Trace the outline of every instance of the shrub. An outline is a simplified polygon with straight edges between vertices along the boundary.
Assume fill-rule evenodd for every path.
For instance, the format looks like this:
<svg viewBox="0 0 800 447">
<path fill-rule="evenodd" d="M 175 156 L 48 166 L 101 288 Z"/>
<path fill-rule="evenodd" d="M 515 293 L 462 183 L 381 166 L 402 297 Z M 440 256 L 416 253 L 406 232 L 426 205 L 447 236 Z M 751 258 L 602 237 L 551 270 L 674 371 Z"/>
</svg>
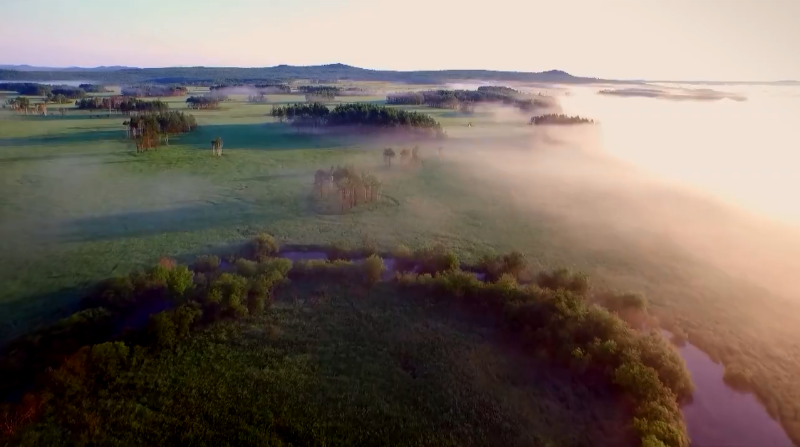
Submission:
<svg viewBox="0 0 800 447">
<path fill-rule="evenodd" d="M 260 262 L 276 255 L 279 253 L 279 245 L 271 235 L 264 233 L 262 233 L 257 236 L 246 246 L 245 253 L 245 257 L 254 259 Z"/>
<path fill-rule="evenodd" d="M 260 273 L 277 272 L 283 277 L 287 276 L 293 265 L 291 259 L 281 258 L 271 258 L 261 262 L 258 266 Z"/>
<path fill-rule="evenodd" d="M 247 314 L 247 309 L 244 303 L 246 299 L 249 288 L 247 279 L 238 275 L 228 273 L 224 273 L 217 278 L 211 285 L 211 291 L 219 291 L 219 301 L 222 311 L 228 315 L 238 317 L 243 316 Z"/>
<path fill-rule="evenodd" d="M 754 387 L 754 380 L 752 372 L 748 369 L 739 365 L 726 365 L 725 368 L 723 378 L 724 382 L 734 389 L 742 391 L 752 391 Z"/>
<path fill-rule="evenodd" d="M 524 255 L 518 251 L 514 251 L 503 256 L 487 255 L 483 257 L 480 263 L 480 267 L 486 274 L 489 281 L 494 281 L 506 274 L 511 275 L 518 280 L 527 267 L 527 261 Z"/>
<path fill-rule="evenodd" d="M 181 265 L 170 270 L 167 280 L 167 288 L 173 297 L 182 297 L 186 291 L 190 289 L 193 285 L 194 273 L 185 266 Z"/>
<path fill-rule="evenodd" d="M 413 256 L 416 262 L 419 273 L 428 273 L 432 275 L 441 272 L 453 271 L 459 269 L 459 261 L 457 256 L 453 253 L 449 251 L 441 245 L 431 248 L 423 248 L 416 251 Z"/>
<path fill-rule="evenodd" d="M 646 299 L 640 294 L 630 292 L 621 294 L 609 293 L 605 293 L 599 296 L 599 300 L 602 305 L 612 311 L 618 312 L 628 310 L 645 311 L 647 307 Z"/>
<path fill-rule="evenodd" d="M 234 265 L 238 274 L 245 277 L 252 277 L 257 275 L 259 269 L 259 265 L 255 262 L 242 258 L 235 260 Z"/>
<path fill-rule="evenodd" d="M 537 278 L 536 283 L 541 287 L 553 290 L 563 289 L 581 295 L 585 295 L 589 287 L 588 278 L 583 272 L 573 272 L 566 268 L 562 268 L 549 272 L 540 272 Z"/>
<path fill-rule="evenodd" d="M 380 281 L 382 273 L 385 269 L 385 266 L 382 258 L 378 256 L 373 254 L 366 259 L 363 263 L 364 277 L 368 284 L 372 285 Z"/>
<path fill-rule="evenodd" d="M 195 272 L 208 273 L 216 271 L 219 268 L 221 261 L 219 257 L 215 255 L 201 255 L 203 256 L 198 256 L 193 266 L 193 269 Z"/>
<path fill-rule="evenodd" d="M 334 242 L 329 248 L 327 253 L 329 261 L 344 260 L 350 260 L 350 249 L 348 245 L 344 242 Z"/>
</svg>

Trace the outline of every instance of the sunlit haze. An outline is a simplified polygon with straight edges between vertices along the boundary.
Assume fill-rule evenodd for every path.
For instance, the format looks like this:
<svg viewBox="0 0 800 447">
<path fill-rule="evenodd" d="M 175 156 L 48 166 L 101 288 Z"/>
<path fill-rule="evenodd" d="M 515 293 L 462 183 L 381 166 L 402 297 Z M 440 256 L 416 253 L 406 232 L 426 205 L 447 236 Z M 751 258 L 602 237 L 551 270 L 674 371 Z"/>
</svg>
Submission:
<svg viewBox="0 0 800 447">
<path fill-rule="evenodd" d="M 774 80 L 800 79 L 800 61 L 794 48 L 800 40 L 796 19 L 800 16 L 800 2 L 789 0 L 640 0 L 546 1 L 524 0 L 305 0 L 235 0 L 217 1 L 101 0 L 63 1 L 35 0 L 4 0 L 1 5 L 4 19 L 0 32 L 0 63 L 57 66 L 125 65 L 146 67 L 186 65 L 235 66 L 309 65 L 339 62 L 367 68 L 405 70 L 475 68 L 501 70 L 538 71 L 560 69 L 577 75 L 622 79 L 680 80 Z"/>
</svg>

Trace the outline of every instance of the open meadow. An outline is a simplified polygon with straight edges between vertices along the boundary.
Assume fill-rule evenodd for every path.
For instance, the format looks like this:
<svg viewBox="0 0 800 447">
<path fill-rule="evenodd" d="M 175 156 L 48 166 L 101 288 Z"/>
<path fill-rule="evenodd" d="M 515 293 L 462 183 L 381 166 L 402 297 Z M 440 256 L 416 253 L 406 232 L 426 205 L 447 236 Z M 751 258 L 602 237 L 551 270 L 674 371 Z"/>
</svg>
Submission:
<svg viewBox="0 0 800 447">
<path fill-rule="evenodd" d="M 620 226 L 618 217 L 648 210 L 654 199 L 727 220 L 728 210 L 647 181 L 597 154 L 573 150 L 569 136 L 533 129 L 526 114 L 504 108 L 478 109 L 471 113 L 417 106 L 392 106 L 422 112 L 440 122 L 448 139 L 415 143 L 389 137 L 302 132 L 269 115 L 274 107 L 305 101 L 300 95 L 274 94 L 263 104 L 247 103 L 247 95 L 234 94 L 216 110 L 188 110 L 185 96 L 162 98 L 170 108 L 194 114 L 198 127 L 194 132 L 173 136 L 156 150 L 138 152 L 126 135 L 125 116 L 115 112 L 69 110 L 64 116 L 52 105 L 49 116 L 33 116 L 0 109 L 0 298 L 0 340 L 6 341 L 73 313 L 87 288 L 106 278 L 125 275 L 166 257 L 190 264 L 200 253 L 228 254 L 258 233 L 269 233 L 283 244 L 373 247 L 386 252 L 401 244 L 414 248 L 440 244 L 455 253 L 463 263 L 476 264 L 485 255 L 519 250 L 526 256 L 531 272 L 566 266 L 589 274 L 593 290 L 630 290 L 643 293 L 662 325 L 680 333 L 715 359 L 747 371 L 748 384 L 796 443 L 800 438 L 800 344 L 800 304 L 713 265 L 634 220 Z M 342 356 L 341 371 L 325 371 L 326 376 L 342 376 L 341 388 L 355 387 L 360 371 L 352 357 L 363 345 L 343 354 L 317 331 L 344 331 L 338 339 L 358 338 L 346 325 L 314 325 L 294 317 L 300 311 L 283 302 L 276 314 L 241 327 L 210 328 L 183 350 L 150 365 L 147 373 L 168 382 L 197 364 L 196 352 L 213 353 L 205 362 L 229 365 L 235 381 L 253 378 L 250 409 L 275 402 L 257 402 L 261 393 L 285 386 L 302 387 L 301 396 L 282 397 L 294 411 L 314 396 L 314 383 L 302 383 L 317 356 Z M 407 422 L 423 440 L 445 425 L 459 436 L 430 444 L 481 445 L 488 435 L 512 444 L 536 431 L 543 445 L 583 445 L 584 437 L 567 438 L 565 427 L 548 428 L 537 415 L 557 400 L 572 407 L 576 399 L 601 399 L 587 390 L 561 394 L 570 378 L 547 378 L 549 391 L 508 389 L 491 380 L 520 368 L 482 357 L 477 363 L 494 366 L 487 371 L 447 370 L 435 374 L 449 381 L 411 385 L 388 372 L 380 386 L 399 394 L 422 394 L 426 386 L 464 397 L 466 404 L 491 409 L 496 418 L 486 423 L 492 434 L 470 432 L 471 425 L 484 416 L 468 408 L 450 419 L 426 413 L 434 403 L 410 399 L 399 407 L 370 408 L 378 385 L 368 382 L 355 395 L 367 415 L 365 430 L 385 430 L 386 440 L 400 432 L 379 422 L 391 412 L 427 415 Z M 381 199 L 345 212 L 321 208 L 314 195 L 315 171 L 349 164 L 378 176 L 383 186 Z M 397 324 L 390 334 L 367 341 L 383 347 L 415 334 L 434 351 L 461 358 L 485 355 L 453 341 L 476 336 L 465 329 L 440 326 L 413 329 Z M 400 315 L 368 308 L 355 315 L 372 312 L 371 330 L 399 319 L 415 325 L 414 310 L 403 308 Z M 385 163 L 383 148 L 410 148 L 418 144 L 421 164 Z M 337 437 L 337 424 L 358 420 L 359 413 L 319 415 Z M 385 93 L 366 96 L 339 96 L 332 103 L 386 103 Z M 298 350 L 290 353 L 281 336 L 263 344 L 269 324 L 281 327 Z M 364 90 L 397 91 L 409 86 L 365 82 Z M 475 394 L 463 374 L 491 390 L 488 396 Z M 313 439 L 313 427 L 288 427 L 303 440 Z M 207 386 L 199 376 L 183 383 L 193 393 Z M 211 142 L 218 137 L 225 141 L 222 157 L 212 156 Z M 236 389 L 222 387 L 220 402 L 241 398 Z M 542 400 L 536 409 L 521 408 L 523 395 Z M 354 317 L 331 304 L 333 322 Z M 156 444 L 156 438 L 144 431 L 129 440 Z M 125 395 L 117 405 L 133 413 L 135 402 Z M 379 356 L 369 358 L 364 367 L 382 371 Z M 580 423 L 590 427 L 598 415 L 580 413 Z M 247 343 L 269 352 L 256 360 Z M 174 430 L 200 436 L 174 420 Z M 228 347 L 224 331 L 240 331 Z M 271 354 L 283 358 L 278 364 L 263 363 Z M 269 367 L 279 372 L 274 378 L 259 375 Z M 443 369 L 430 357 L 419 361 Z M 600 181 L 586 172 L 606 172 Z M 138 383 L 143 394 L 157 392 Z M 498 401 L 510 402 L 513 408 L 493 405 Z M 136 432 L 136 427 L 122 427 L 120 432 Z M 260 414 L 244 415 L 258 423 Z M 386 290 L 387 301 L 398 298 Z M 192 87 L 192 94 L 209 91 Z M 566 182 L 559 173 L 570 172 Z"/>
</svg>

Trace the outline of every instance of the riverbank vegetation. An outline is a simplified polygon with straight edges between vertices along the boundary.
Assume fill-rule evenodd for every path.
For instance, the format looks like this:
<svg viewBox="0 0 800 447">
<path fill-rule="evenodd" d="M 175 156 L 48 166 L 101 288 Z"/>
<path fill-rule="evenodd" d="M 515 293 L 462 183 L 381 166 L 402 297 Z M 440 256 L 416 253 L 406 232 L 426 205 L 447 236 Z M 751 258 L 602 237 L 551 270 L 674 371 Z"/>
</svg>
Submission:
<svg viewBox="0 0 800 447">
<path fill-rule="evenodd" d="M 22 388 L 29 391 L 15 403 L 5 404 L 0 411 L 7 422 L 2 434 L 7 440 L 25 445 L 45 442 L 51 444 L 131 442 L 157 444 L 177 439 L 210 439 L 195 429 L 174 431 L 174 421 L 204 425 L 212 418 L 215 433 L 225 433 L 229 424 L 217 425 L 228 393 L 207 395 L 202 401 L 203 411 L 185 390 L 211 379 L 232 391 L 250 389 L 241 375 L 253 363 L 232 345 L 220 350 L 210 347 L 209 341 L 239 340 L 246 347 L 252 322 L 267 322 L 267 337 L 260 345 L 282 338 L 278 315 L 295 307 L 299 298 L 305 311 L 295 317 L 316 319 L 314 311 L 337 299 L 356 320 L 343 326 L 356 331 L 353 335 L 369 338 L 377 326 L 357 324 L 365 317 L 354 300 L 380 304 L 369 315 L 394 315 L 417 302 L 458 309 L 474 316 L 458 324 L 486 325 L 515 339 L 512 350 L 537 360 L 538 368 L 565 368 L 577 380 L 616 390 L 634 403 L 634 429 L 643 446 L 689 446 L 677 402 L 688 396 L 693 388 L 680 358 L 659 335 L 634 332 L 613 314 L 590 303 L 589 289 L 571 276 L 541 272 L 536 283 L 522 285 L 508 272 L 492 283 L 479 281 L 472 273 L 461 271 L 457 256 L 440 247 L 412 252 L 399 248 L 395 280 L 379 284 L 386 264 L 375 254 L 363 261 L 292 261 L 277 257 L 280 248 L 271 236 L 261 234 L 228 263 L 215 256 L 200 256 L 192 267 L 164 258 L 153 268 L 103 282 L 88 294 L 80 311 L 55 325 L 13 342 L 2 357 L 3 394 Z M 291 399 L 240 405 L 230 422 L 245 427 L 255 422 L 243 413 L 264 415 L 256 425 L 273 427 L 255 438 L 250 435 L 238 439 L 247 445 L 263 438 L 303 444 L 346 440 L 383 442 L 396 436 L 415 439 L 423 428 L 400 423 L 409 416 L 369 411 L 393 429 L 387 432 L 363 431 L 363 418 L 341 420 L 333 427 L 303 428 L 302 421 L 284 418 L 294 411 Z M 362 395 L 352 390 L 331 394 L 333 383 L 324 379 L 326 373 L 306 371 L 291 373 L 323 388 L 295 383 L 294 390 L 317 394 L 320 398 L 303 404 L 303 412 L 315 415 L 334 404 L 340 413 L 353 414 L 361 406 L 341 403 Z M 430 380 L 431 364 L 423 362 L 424 346 L 412 344 L 398 351 L 399 371 L 411 380 Z M 479 416 L 493 407 L 477 399 L 475 413 L 463 420 L 479 434 L 497 423 Z M 282 367 L 274 366 L 255 383 L 282 383 Z M 405 405 L 384 386 L 375 389 L 387 397 L 386 405 Z M 503 258 L 511 269 L 524 268 L 524 259 L 512 254 Z M 460 439 L 466 434 L 435 424 L 441 435 Z M 380 351 L 368 349 L 356 355 L 371 364 Z M 277 310 L 271 310 L 281 289 L 291 291 Z M 465 438 L 456 445 L 486 443 L 485 434 L 469 441 Z M 322 371 L 338 368 L 336 361 L 322 360 Z M 441 396 L 433 408 L 449 408 L 448 398 Z M 592 440 L 598 445 L 617 445 L 604 438 Z M 225 366 L 221 369 L 208 369 L 195 362 L 202 359 L 202 364 Z M 386 339 L 384 346 L 396 346 L 402 339 Z M 154 375 L 173 378 L 160 386 Z M 516 424 L 502 424 L 512 431 L 526 429 Z M 511 443 L 519 435 L 500 431 Z M 415 320 L 438 318 L 428 311 Z M 568 412 L 575 418 L 584 410 L 575 407 Z M 498 345 L 492 355 L 508 356 Z M 542 415 L 536 415 L 533 424 L 542 424 Z M 624 423 L 612 429 L 624 434 Z M 158 389 L 162 397 L 148 401 Z M 110 404 L 115 411 L 99 411 Z M 539 428 L 538 437 L 551 432 Z M 332 344 L 345 342 L 333 336 Z M 512 408 L 498 407 L 503 414 Z"/>
</svg>

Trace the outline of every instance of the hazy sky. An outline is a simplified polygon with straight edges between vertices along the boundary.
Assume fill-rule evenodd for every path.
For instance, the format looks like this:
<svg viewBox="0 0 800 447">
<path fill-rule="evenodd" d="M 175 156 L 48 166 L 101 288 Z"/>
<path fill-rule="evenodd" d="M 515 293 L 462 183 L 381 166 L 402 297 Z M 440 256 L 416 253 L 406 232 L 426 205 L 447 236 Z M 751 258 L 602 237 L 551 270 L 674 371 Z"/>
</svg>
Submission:
<svg viewBox="0 0 800 447">
<path fill-rule="evenodd" d="M 144 67 L 186 65 L 237 66 L 306 65 L 339 62 L 362 67 L 409 70 L 418 69 L 471 68 L 530 71 L 561 69 L 577 75 L 631 79 L 696 80 L 767 80 L 800 79 L 800 0 L 267 0 L 0 0 L 3 19 L 0 29 L 0 63 L 63 66 L 131 65 Z"/>
</svg>

